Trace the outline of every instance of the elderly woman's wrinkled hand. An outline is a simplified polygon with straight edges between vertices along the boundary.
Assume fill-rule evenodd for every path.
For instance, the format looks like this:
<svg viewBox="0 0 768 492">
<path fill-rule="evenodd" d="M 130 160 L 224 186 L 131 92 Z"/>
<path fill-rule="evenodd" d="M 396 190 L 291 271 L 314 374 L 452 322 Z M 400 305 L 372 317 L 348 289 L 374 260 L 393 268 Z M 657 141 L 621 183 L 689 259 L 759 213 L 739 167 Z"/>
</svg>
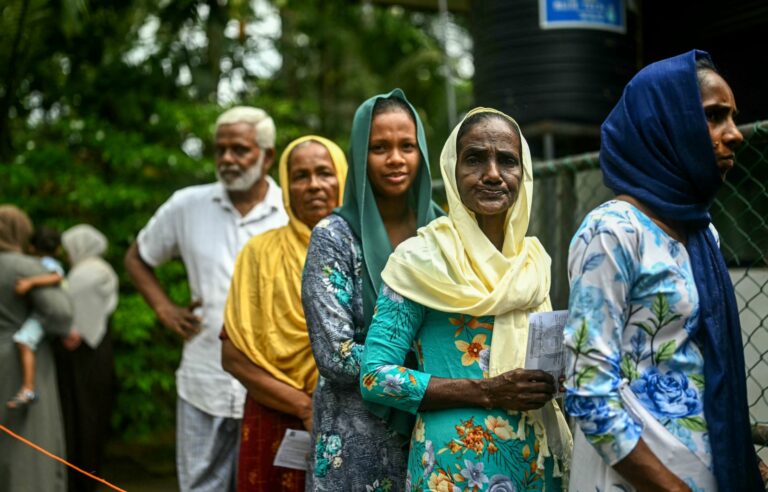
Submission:
<svg viewBox="0 0 768 492">
<path fill-rule="evenodd" d="M 553 377 L 544 371 L 536 370 L 514 369 L 489 380 L 489 392 L 491 407 L 519 411 L 534 410 L 540 408 L 554 397 L 555 389 L 555 382 Z"/>
</svg>

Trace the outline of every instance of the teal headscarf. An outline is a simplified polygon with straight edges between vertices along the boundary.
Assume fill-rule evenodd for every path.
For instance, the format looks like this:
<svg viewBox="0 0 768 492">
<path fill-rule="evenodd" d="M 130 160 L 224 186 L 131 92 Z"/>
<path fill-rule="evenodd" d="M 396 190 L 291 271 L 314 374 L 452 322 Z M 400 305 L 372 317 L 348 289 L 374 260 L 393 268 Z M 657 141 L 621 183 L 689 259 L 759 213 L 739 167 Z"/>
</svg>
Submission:
<svg viewBox="0 0 768 492">
<path fill-rule="evenodd" d="M 353 121 L 348 159 L 349 165 L 344 196 L 344 204 L 334 212 L 345 220 L 361 242 L 363 259 L 362 279 L 363 289 L 363 313 L 366 327 L 370 324 L 381 283 L 381 273 L 392 251 L 391 243 L 380 214 L 367 174 L 368 147 L 373 110 L 376 102 L 382 99 L 398 98 L 407 104 L 416 123 L 417 138 L 421 159 L 416 178 L 408 193 L 408 201 L 416 213 L 417 229 L 445 213 L 431 198 L 431 181 L 425 133 L 418 114 L 408 101 L 403 91 L 398 88 L 387 94 L 381 94 L 368 99 L 357 109 Z M 365 401 L 366 408 L 372 413 L 387 422 L 388 426 L 406 438 L 410 437 L 414 421 L 413 415 L 390 407 Z M 407 360 L 405 366 L 415 367 L 412 360 Z"/>
<path fill-rule="evenodd" d="M 349 154 L 349 169 L 345 187 L 344 204 L 334 212 L 344 218 L 362 244 L 363 266 L 363 304 L 364 318 L 366 326 L 370 323 L 381 284 L 381 273 L 392 251 L 391 243 L 379 212 L 367 174 L 368 147 L 373 109 L 378 100 L 392 98 L 400 99 L 408 105 L 416 124 L 418 146 L 421 156 L 421 161 L 416 178 L 409 191 L 409 202 L 416 212 L 417 228 L 425 225 L 434 219 L 445 214 L 440 207 L 431 200 L 432 189 L 425 132 L 417 112 L 408 101 L 403 91 L 398 88 L 387 94 L 381 94 L 368 99 L 357 109 L 353 121 Z"/>
</svg>

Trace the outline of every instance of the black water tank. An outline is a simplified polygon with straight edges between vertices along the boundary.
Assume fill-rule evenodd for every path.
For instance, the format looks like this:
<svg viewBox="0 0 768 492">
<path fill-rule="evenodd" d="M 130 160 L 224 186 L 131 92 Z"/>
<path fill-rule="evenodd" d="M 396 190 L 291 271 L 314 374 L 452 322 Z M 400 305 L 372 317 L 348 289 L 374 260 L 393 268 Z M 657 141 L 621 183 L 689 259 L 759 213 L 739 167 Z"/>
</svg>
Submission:
<svg viewBox="0 0 768 492">
<path fill-rule="evenodd" d="M 474 40 L 474 59 L 475 69 L 474 84 L 475 100 L 480 105 L 496 107 L 515 117 L 523 126 L 543 122 L 559 122 L 592 126 L 601 124 L 620 96 L 624 86 L 637 70 L 636 32 L 637 18 L 636 13 L 627 9 L 626 33 L 580 28 L 541 29 L 539 19 L 539 2 L 535 0 L 508 0 L 500 1 L 474 0 L 471 9 L 471 28 Z"/>
</svg>

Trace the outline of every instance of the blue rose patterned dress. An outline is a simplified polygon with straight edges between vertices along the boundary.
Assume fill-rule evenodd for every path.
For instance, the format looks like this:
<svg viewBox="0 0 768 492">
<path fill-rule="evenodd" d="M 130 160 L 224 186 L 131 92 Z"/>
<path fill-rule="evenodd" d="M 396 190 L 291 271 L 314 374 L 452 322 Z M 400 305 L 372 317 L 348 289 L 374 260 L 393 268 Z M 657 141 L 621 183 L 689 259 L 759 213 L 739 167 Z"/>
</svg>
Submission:
<svg viewBox="0 0 768 492">
<path fill-rule="evenodd" d="M 398 294 L 384 284 L 377 302 L 377 309 L 368 334 L 362 369 L 362 391 L 388 405 L 418 415 L 411 439 L 405 490 L 418 491 L 489 491 L 494 492 L 536 490 L 560 490 L 560 479 L 553 479 L 553 460 L 546 458 L 544 470 L 537 469 L 539 446 L 533 427 L 526 423 L 518 437 L 520 414 L 499 409 L 463 408 L 418 412 L 431 377 L 481 379 L 487 376 L 489 355 L 494 323 L 494 316 L 475 317 L 441 312 L 427 308 Z M 402 365 L 410 348 L 417 354 L 418 370 L 408 369 Z"/>
<path fill-rule="evenodd" d="M 370 414 L 364 406 L 359 389 L 360 359 L 366 336 L 366 328 L 363 318 L 361 273 L 362 260 L 360 243 L 343 218 L 332 214 L 314 228 L 309 246 L 302 283 L 302 299 L 313 351 L 320 374 L 320 378 L 313 397 L 313 437 L 315 446 L 307 478 L 307 490 L 347 491 L 402 491 L 404 486 L 407 455 L 407 440 L 387 427 L 384 421 Z"/>
<path fill-rule="evenodd" d="M 612 199 L 588 214 L 571 242 L 569 256 L 569 273 L 571 284 L 568 321 L 565 332 L 568 355 L 566 411 L 575 418 L 586 439 L 609 466 L 618 462 L 634 449 L 643 429 L 625 408 L 619 389 L 623 384 L 630 389 L 644 409 L 669 432 L 668 436 L 679 441 L 706 467 L 711 467 L 712 460 L 703 408 L 704 362 L 701 349 L 690 334 L 698 322 L 699 298 L 687 252 L 683 244 L 670 237 L 648 217 L 629 203 Z M 702 488 L 701 477 L 681 476 L 694 491 Z"/>
</svg>

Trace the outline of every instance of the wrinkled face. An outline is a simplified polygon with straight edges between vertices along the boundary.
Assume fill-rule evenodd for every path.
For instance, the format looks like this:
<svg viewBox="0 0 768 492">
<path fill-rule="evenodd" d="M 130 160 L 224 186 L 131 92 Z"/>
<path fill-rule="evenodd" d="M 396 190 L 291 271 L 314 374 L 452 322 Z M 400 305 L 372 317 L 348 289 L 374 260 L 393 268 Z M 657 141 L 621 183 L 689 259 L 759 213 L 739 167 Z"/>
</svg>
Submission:
<svg viewBox="0 0 768 492">
<path fill-rule="evenodd" d="M 288 166 L 289 176 L 289 190 L 291 207 L 296 217 L 311 229 L 323 218 L 330 214 L 338 204 L 339 184 L 335 167 L 328 150 L 318 142 L 311 142 L 293 149 Z"/>
<path fill-rule="evenodd" d="M 217 130 L 215 138 L 216 160 L 216 171 L 217 177 L 229 191 L 246 191 L 255 185 L 266 173 L 272 163 L 273 149 L 261 149 L 257 144 L 255 127 L 248 123 L 221 124 Z"/>
<path fill-rule="evenodd" d="M 724 181 L 727 172 L 735 165 L 735 152 L 744 139 L 733 120 L 737 112 L 734 96 L 729 86 L 721 76 L 711 70 L 707 70 L 701 80 L 700 87 L 703 106 L 712 143 L 721 177 Z"/>
<path fill-rule="evenodd" d="M 369 140 L 367 173 L 375 196 L 394 198 L 401 197 L 407 193 L 416 177 L 421 157 L 418 147 L 415 122 L 410 115 L 400 110 L 395 110 L 376 115 L 372 120 Z"/>
<path fill-rule="evenodd" d="M 512 206 L 517 198 L 523 171 L 520 139 L 509 123 L 504 120 L 493 117 L 475 123 L 462 137 L 457 146 L 457 156 L 456 177 L 458 190 L 461 201 L 470 210 L 480 216 L 495 216 L 506 213 Z"/>
</svg>

